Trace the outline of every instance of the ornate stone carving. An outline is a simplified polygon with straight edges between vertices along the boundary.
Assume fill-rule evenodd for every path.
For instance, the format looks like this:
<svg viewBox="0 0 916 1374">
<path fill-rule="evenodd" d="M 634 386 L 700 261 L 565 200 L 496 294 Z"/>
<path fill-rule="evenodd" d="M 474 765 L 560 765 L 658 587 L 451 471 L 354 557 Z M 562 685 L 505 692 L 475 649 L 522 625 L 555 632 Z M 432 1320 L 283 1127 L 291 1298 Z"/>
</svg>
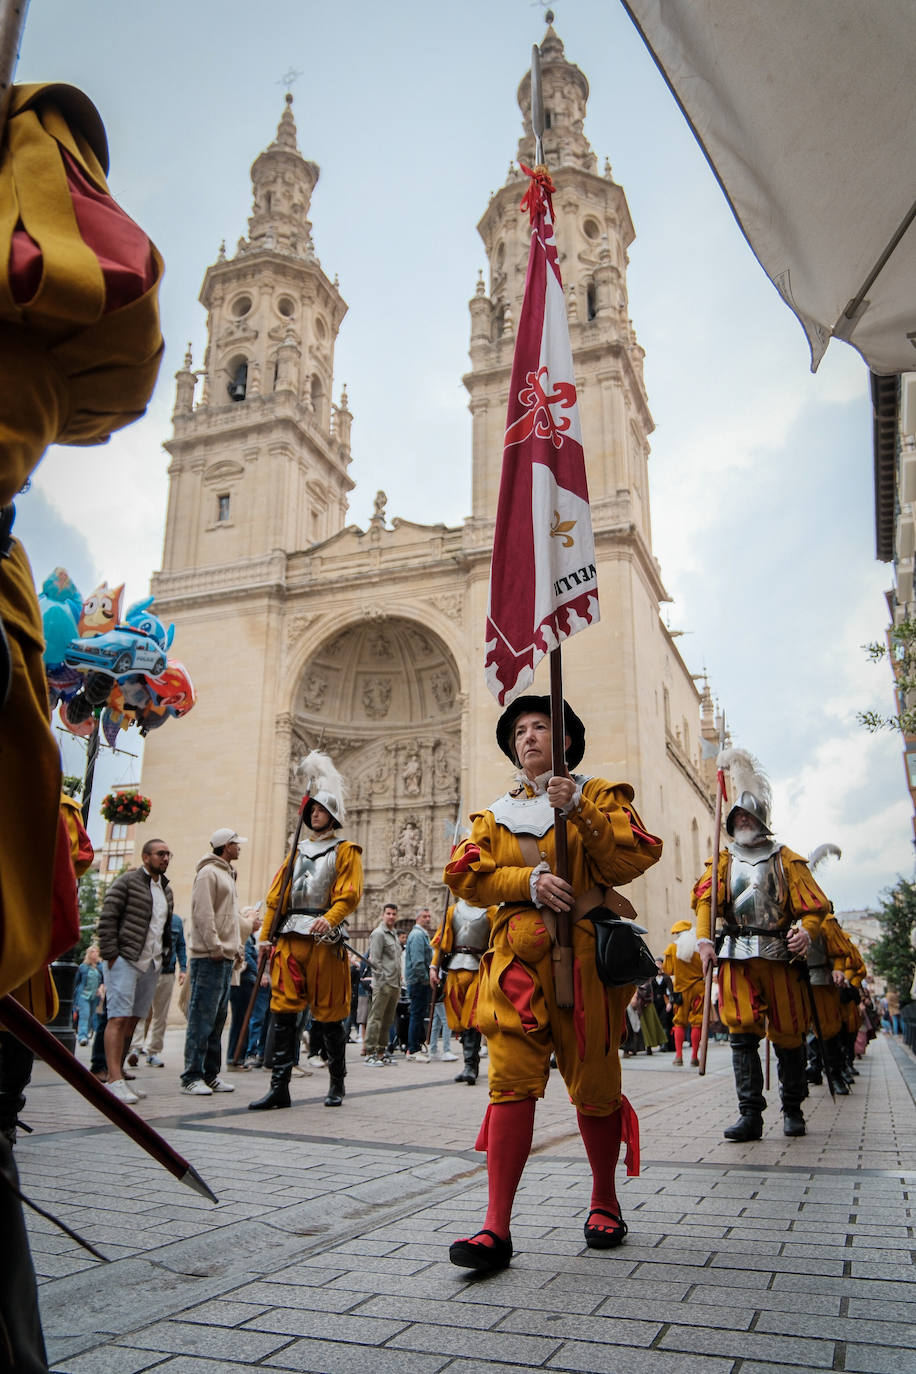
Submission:
<svg viewBox="0 0 916 1374">
<path fill-rule="evenodd" d="M 422 768 L 419 756 L 416 752 L 412 751 L 406 759 L 402 775 L 402 780 L 405 793 L 410 796 L 419 796 L 422 782 Z"/>
<path fill-rule="evenodd" d="M 416 867 L 424 863 L 425 843 L 419 824 L 414 816 L 410 816 L 402 825 L 390 851 L 391 863 L 393 867 Z"/>
<path fill-rule="evenodd" d="M 464 597 L 458 593 L 441 593 L 430 597 L 429 601 L 451 621 L 460 625 L 463 619 Z"/>
<path fill-rule="evenodd" d="M 438 670 L 431 675 L 430 683 L 433 694 L 440 711 L 445 712 L 453 708 L 455 697 L 455 685 L 451 673 L 445 668 Z"/>
<path fill-rule="evenodd" d="M 373 719 L 380 719 L 385 717 L 390 709 L 392 688 L 391 678 L 375 676 L 365 680 L 362 693 L 362 703 L 367 716 Z"/>
<path fill-rule="evenodd" d="M 306 675 L 303 686 L 303 704 L 307 710 L 316 713 L 322 711 L 328 687 L 328 679 L 317 671 L 311 670 Z"/>
<path fill-rule="evenodd" d="M 368 646 L 371 653 L 376 659 L 392 660 L 393 652 L 390 640 L 380 625 L 371 631 L 367 637 Z"/>
<path fill-rule="evenodd" d="M 291 646 L 301 639 L 307 630 L 318 618 L 317 613 L 300 613 L 292 617 L 287 626 L 287 645 Z"/>
</svg>

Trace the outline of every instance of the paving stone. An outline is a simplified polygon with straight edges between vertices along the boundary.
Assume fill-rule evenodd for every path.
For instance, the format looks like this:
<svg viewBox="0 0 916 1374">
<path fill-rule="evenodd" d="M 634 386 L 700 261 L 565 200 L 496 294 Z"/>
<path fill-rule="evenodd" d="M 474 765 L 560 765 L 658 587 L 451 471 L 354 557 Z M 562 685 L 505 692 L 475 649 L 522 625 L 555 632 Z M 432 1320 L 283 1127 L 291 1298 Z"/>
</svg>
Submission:
<svg viewBox="0 0 916 1374">
<path fill-rule="evenodd" d="M 913 1374 L 916 1369 L 916 1351 L 862 1344 L 847 1344 L 845 1352 L 845 1369 L 856 1374 Z"/>
<path fill-rule="evenodd" d="M 736 1307 L 733 1296 L 730 1306 L 705 1305 L 694 1297 L 687 1301 L 681 1302 L 671 1299 L 670 1294 L 662 1298 L 642 1299 L 634 1293 L 631 1297 L 622 1297 L 617 1294 L 610 1296 L 595 1312 L 595 1316 L 635 1318 L 663 1323 L 717 1327 L 749 1330 L 758 1307 Z"/>
<path fill-rule="evenodd" d="M 188 1322 L 175 1321 L 159 1323 L 121 1337 L 117 1344 L 130 1348 L 158 1350 L 164 1353 L 187 1354 L 198 1354 L 202 1356 L 239 1357 L 252 1361 L 273 1353 L 290 1342 L 288 1336 L 201 1326 Z"/>
<path fill-rule="evenodd" d="M 916 1321 L 916 1301 L 908 1303 L 883 1299 L 880 1303 L 880 1316 L 882 1320 L 912 1323 Z M 876 1314 L 876 1303 L 853 1297 L 848 1299 L 846 1313 L 849 1318 L 874 1318 Z"/>
<path fill-rule="evenodd" d="M 720 1306 L 730 1310 L 738 1300 L 744 1307 L 751 1306 L 757 1311 L 798 1312 L 819 1314 L 823 1317 L 839 1316 L 842 1300 L 839 1295 L 831 1296 L 806 1292 L 802 1293 L 784 1290 L 776 1291 L 757 1289 L 750 1293 L 737 1294 L 729 1288 L 720 1288 L 698 1284 L 692 1290 L 690 1296 L 690 1307 L 695 1303 L 708 1309 Z M 870 1303 L 868 1315 L 873 1315 Z"/>
<path fill-rule="evenodd" d="M 875 1311 L 870 1316 L 874 1319 L 843 1317 L 832 1318 L 827 1321 L 817 1315 L 805 1316 L 798 1313 L 782 1312 L 762 1312 L 756 1324 L 755 1330 L 850 1341 L 859 1344 L 895 1344 L 905 1349 L 910 1348 L 916 1349 L 916 1324 L 887 1321 Z"/>
<path fill-rule="evenodd" d="M 560 1346 L 560 1340 L 520 1334 L 470 1331 L 455 1331 L 443 1327 L 430 1328 L 420 1324 L 409 1327 L 388 1343 L 388 1349 L 441 1352 L 465 1356 L 478 1354 L 483 1358 L 532 1367 L 543 1364 Z"/>
<path fill-rule="evenodd" d="M 691 1327 L 677 1327 L 671 1326 L 658 1343 L 658 1349 L 674 1349 L 688 1352 L 730 1356 L 734 1358 L 753 1358 L 781 1363 L 800 1361 L 812 1368 L 833 1369 L 835 1344 L 832 1340 L 813 1340 L 743 1331 L 732 1332 Z"/>
<path fill-rule="evenodd" d="M 91 1352 L 69 1357 L 56 1362 L 49 1349 L 49 1357 L 52 1374 L 138 1374 L 155 1366 L 161 1367 L 161 1353 L 148 1351 L 140 1352 L 129 1351 L 121 1347 L 95 1345 Z"/>
<path fill-rule="evenodd" d="M 606 1348 L 593 1343 L 567 1342 L 556 1355 L 547 1361 L 546 1369 L 580 1371 L 584 1374 L 621 1374 L 625 1371 L 636 1371 L 640 1374 L 731 1374 L 735 1362 L 730 1358 L 719 1359 L 685 1353 L 637 1349 L 629 1350 L 619 1347 Z M 472 1367 L 468 1365 L 462 1374 L 474 1374 Z"/>
<path fill-rule="evenodd" d="M 620 1345 L 645 1348 L 651 1345 L 662 1329 L 661 1321 L 620 1318 L 604 1315 L 576 1316 L 563 1313 L 541 1313 L 528 1310 L 512 1312 L 502 1319 L 496 1329 L 538 1336 L 593 1340 L 601 1344 Z"/>
</svg>

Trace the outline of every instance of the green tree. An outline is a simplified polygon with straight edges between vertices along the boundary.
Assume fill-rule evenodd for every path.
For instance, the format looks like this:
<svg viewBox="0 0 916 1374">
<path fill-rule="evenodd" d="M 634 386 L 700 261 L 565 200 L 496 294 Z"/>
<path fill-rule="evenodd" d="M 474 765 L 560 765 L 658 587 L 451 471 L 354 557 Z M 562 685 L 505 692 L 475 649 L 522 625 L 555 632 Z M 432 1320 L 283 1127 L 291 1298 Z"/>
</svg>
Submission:
<svg viewBox="0 0 916 1374">
<path fill-rule="evenodd" d="M 882 894 L 880 909 L 876 913 L 882 928 L 882 934 L 872 947 L 870 955 L 873 967 L 899 995 L 901 1006 L 911 1001 L 910 990 L 916 965 L 916 955 L 912 943 L 912 934 L 916 924 L 916 883 L 899 878 L 895 886 Z"/>
<path fill-rule="evenodd" d="M 896 730 L 906 735 L 916 734 L 916 620 L 906 619 L 889 630 L 886 644 L 875 642 L 862 646 L 871 662 L 878 663 L 888 659 L 893 673 L 897 698 L 898 712 L 892 715 L 872 710 L 856 712 L 858 721 L 873 733 L 885 729 Z"/>
<path fill-rule="evenodd" d="M 81 961 L 89 945 L 95 941 L 97 925 L 106 886 L 98 874 L 89 869 L 78 881 L 78 900 L 80 919 L 79 961 Z"/>
</svg>

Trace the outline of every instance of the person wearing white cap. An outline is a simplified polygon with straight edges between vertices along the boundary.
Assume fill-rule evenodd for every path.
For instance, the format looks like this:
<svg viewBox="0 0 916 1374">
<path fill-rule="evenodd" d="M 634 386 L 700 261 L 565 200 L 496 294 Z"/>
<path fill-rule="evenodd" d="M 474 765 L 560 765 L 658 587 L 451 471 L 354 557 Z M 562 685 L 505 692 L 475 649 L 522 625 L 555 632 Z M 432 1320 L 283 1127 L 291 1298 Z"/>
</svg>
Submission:
<svg viewBox="0 0 916 1374">
<path fill-rule="evenodd" d="M 222 827 L 210 836 L 210 852 L 199 861 L 193 886 L 187 939 L 190 984 L 182 1091 L 190 1095 L 208 1096 L 215 1092 L 232 1092 L 235 1088 L 220 1078 L 222 1055 L 221 1041 L 228 1010 L 232 971 L 240 955 L 240 929 L 236 874 L 231 862 L 238 859 L 241 844 L 247 842 L 233 827 Z"/>
</svg>

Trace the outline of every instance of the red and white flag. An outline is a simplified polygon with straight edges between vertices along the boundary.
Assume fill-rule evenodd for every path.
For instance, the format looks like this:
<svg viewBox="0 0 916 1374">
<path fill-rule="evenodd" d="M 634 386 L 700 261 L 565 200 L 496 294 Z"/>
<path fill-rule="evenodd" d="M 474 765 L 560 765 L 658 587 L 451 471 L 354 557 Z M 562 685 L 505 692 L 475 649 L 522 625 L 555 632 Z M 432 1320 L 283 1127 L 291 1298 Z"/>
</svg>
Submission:
<svg viewBox="0 0 916 1374">
<path fill-rule="evenodd" d="M 491 567 L 486 636 L 485 673 L 488 687 L 503 706 L 531 684 L 538 661 L 565 639 L 599 620 L 594 548 L 582 441 L 565 302 L 554 235 L 551 195 L 554 189 L 546 170 L 522 168 L 531 179 L 521 208 L 529 210 L 532 226 L 530 255 L 510 385 L 502 470 Z"/>
</svg>

